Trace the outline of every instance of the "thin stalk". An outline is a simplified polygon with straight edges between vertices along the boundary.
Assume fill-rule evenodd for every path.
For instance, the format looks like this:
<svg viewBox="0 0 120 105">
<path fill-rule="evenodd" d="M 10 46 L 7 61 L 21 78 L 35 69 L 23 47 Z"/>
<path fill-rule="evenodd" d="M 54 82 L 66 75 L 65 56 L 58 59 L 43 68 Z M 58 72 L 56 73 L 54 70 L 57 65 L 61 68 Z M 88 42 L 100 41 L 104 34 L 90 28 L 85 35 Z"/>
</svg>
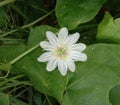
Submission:
<svg viewBox="0 0 120 105">
<path fill-rule="evenodd" d="M 39 47 L 39 44 L 38 44 L 34 46 L 20 55 L 11 61 L 10 62 L 11 66 L 13 64 L 22 58 L 26 55 L 34 50 L 38 47 Z"/>
<path fill-rule="evenodd" d="M 10 3 L 16 1 L 14 0 L 5 0 L 0 2 L 0 7 Z"/>
<path fill-rule="evenodd" d="M 9 90 L 8 94 L 11 94 L 19 89 L 23 87 L 25 87 L 25 85 L 20 85 L 22 86 L 19 86 L 14 89 L 14 87 L 10 92 Z"/>
<path fill-rule="evenodd" d="M 0 91 L 13 87 L 24 84 L 28 85 L 28 83 L 26 82 L 21 82 L 19 83 L 14 83 L 13 85 L 13 82 L 10 86 L 10 84 L 7 86 L 2 87 L 1 86 Z"/>
<path fill-rule="evenodd" d="M 23 29 L 31 26 L 35 24 L 48 16 L 54 12 L 54 10 L 51 11 L 45 15 L 30 23 L 21 27 Z"/>
<path fill-rule="evenodd" d="M 46 94 L 45 96 L 47 100 L 49 105 L 52 105 L 48 97 L 47 96 Z"/>
<path fill-rule="evenodd" d="M 20 78 L 24 77 L 26 75 L 18 75 L 16 76 L 15 76 L 11 78 L 0 82 L 0 86 L 4 84 L 9 82 L 10 81 Z"/>
<path fill-rule="evenodd" d="M 24 29 L 29 27 L 35 24 L 48 16 L 53 13 L 54 10 L 51 11 L 45 15 L 32 22 L 28 24 L 18 28 L 19 29 L 15 29 L 1 35 L 0 34 L 0 38 L 3 37 L 7 36 L 8 35 L 21 29 Z"/>
<path fill-rule="evenodd" d="M 23 90 L 19 93 L 16 95 L 15 94 L 15 98 L 17 98 L 27 91 L 27 90 L 31 88 L 29 87 Z"/>
<path fill-rule="evenodd" d="M 31 87 L 28 91 L 29 91 L 28 95 L 29 94 L 28 98 L 30 99 L 28 101 L 29 105 L 32 105 L 33 100 L 32 96 L 33 98 L 33 92 Z"/>
<path fill-rule="evenodd" d="M 4 37 L 10 34 L 19 30 L 20 29 L 15 29 L 13 30 L 12 30 L 1 35 L 0 34 L 0 38 Z"/>
</svg>

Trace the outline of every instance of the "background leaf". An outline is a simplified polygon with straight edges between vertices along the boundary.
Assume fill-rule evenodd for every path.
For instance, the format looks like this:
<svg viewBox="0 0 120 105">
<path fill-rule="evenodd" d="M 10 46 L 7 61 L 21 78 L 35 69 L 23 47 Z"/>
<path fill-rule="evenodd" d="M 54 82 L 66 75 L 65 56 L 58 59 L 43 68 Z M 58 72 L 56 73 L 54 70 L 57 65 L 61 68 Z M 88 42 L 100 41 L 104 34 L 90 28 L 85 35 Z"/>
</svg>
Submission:
<svg viewBox="0 0 120 105">
<path fill-rule="evenodd" d="M 106 12 L 104 17 L 102 21 L 101 22 L 98 27 L 97 40 L 103 42 L 120 43 L 120 18 L 118 18 L 114 20 L 112 16 L 107 12 Z"/>
<path fill-rule="evenodd" d="M 72 74 L 66 89 L 65 95 L 64 96 L 62 105 L 111 105 L 109 101 L 109 90 L 115 85 L 119 82 L 120 78 L 120 72 L 119 68 L 120 62 L 119 56 L 120 58 L 119 48 L 120 50 L 120 45 L 110 44 L 95 44 L 88 47 L 87 48 L 86 52 L 88 56 L 88 58 L 87 62 L 83 63 L 77 63 L 77 65 L 76 72 Z"/>
<path fill-rule="evenodd" d="M 0 105 L 9 105 L 9 95 L 5 94 L 0 92 Z"/>
<path fill-rule="evenodd" d="M 80 24 L 83 23 L 87 22 L 94 18 L 100 9 L 103 3 L 105 3 L 106 0 L 75 0 L 73 3 L 73 0 L 57 0 L 56 8 L 55 10 L 58 21 L 60 26 L 63 27 L 65 26 L 66 27 L 70 29 L 73 29 Z"/>
<path fill-rule="evenodd" d="M 9 62 L 22 53 L 25 49 L 25 45 L 21 44 L 19 45 L 4 45 L 0 46 L 0 63 L 8 63 Z"/>
<path fill-rule="evenodd" d="M 109 97 L 111 98 L 109 98 L 111 103 L 113 104 L 111 105 L 120 105 L 120 84 L 115 86 L 110 90 Z"/>
<path fill-rule="evenodd" d="M 6 71 L 10 70 L 10 72 L 15 73 L 21 73 L 21 69 L 14 67 L 16 66 L 13 67 L 12 65 L 12 68 L 10 62 L 18 56 L 25 51 L 26 47 L 25 45 L 21 44 L 19 45 L 4 45 L 0 46 L 0 60 L 1 66 L 0 64 L 0 69 Z"/>
</svg>

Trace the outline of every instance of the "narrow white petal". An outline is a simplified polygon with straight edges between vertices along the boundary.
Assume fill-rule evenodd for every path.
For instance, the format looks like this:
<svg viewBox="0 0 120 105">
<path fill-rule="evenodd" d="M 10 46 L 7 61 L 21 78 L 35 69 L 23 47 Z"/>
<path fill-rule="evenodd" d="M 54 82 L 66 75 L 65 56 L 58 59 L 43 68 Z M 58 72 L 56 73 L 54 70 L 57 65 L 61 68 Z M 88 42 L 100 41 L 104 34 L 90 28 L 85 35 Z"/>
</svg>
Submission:
<svg viewBox="0 0 120 105">
<path fill-rule="evenodd" d="M 62 42 L 66 39 L 68 35 L 68 32 L 67 27 L 66 29 L 65 27 L 61 29 L 58 34 L 58 39 Z"/>
<path fill-rule="evenodd" d="M 67 65 L 70 71 L 73 72 L 75 71 L 75 64 L 73 60 L 69 59 L 68 61 L 67 59 Z"/>
<path fill-rule="evenodd" d="M 60 60 L 59 62 L 58 60 L 58 70 L 60 71 L 61 75 L 65 76 L 67 73 L 67 64 L 64 63 L 64 62 Z"/>
<path fill-rule="evenodd" d="M 75 44 L 71 45 L 71 50 L 80 51 L 81 52 L 85 50 L 86 49 L 86 45 L 82 43 L 77 43 L 79 44 Z"/>
<path fill-rule="evenodd" d="M 53 71 L 57 66 L 57 61 L 54 59 L 53 59 L 49 60 L 49 62 L 47 64 L 47 68 L 46 66 L 47 71 Z"/>
<path fill-rule="evenodd" d="M 71 59 L 73 59 L 75 61 L 86 61 L 87 59 L 87 55 L 84 53 L 79 52 L 75 51 L 71 51 L 73 52 L 70 54 Z"/>
<path fill-rule="evenodd" d="M 81 35 L 77 32 L 73 34 L 68 36 L 65 42 L 70 45 L 75 44 L 78 40 L 80 36 Z"/>
<path fill-rule="evenodd" d="M 46 35 L 48 39 L 52 45 L 56 45 L 58 40 L 56 36 L 53 32 L 49 31 L 48 32 L 47 30 Z"/>
<path fill-rule="evenodd" d="M 54 46 L 51 45 L 51 43 L 46 41 L 42 41 L 41 43 L 40 41 L 40 46 L 45 50 L 49 51 L 53 51 L 54 50 Z"/>
<path fill-rule="evenodd" d="M 44 53 L 39 57 L 36 59 L 40 62 L 45 62 L 49 61 L 52 57 L 52 56 L 51 52 L 46 52 Z"/>
</svg>

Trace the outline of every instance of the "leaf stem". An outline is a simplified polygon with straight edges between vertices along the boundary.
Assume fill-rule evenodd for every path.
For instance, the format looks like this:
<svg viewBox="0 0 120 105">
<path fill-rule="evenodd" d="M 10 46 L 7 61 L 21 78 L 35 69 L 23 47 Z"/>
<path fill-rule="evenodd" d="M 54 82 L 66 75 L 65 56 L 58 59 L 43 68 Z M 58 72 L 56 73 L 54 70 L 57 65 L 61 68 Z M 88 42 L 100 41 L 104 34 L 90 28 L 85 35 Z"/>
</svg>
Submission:
<svg viewBox="0 0 120 105">
<path fill-rule="evenodd" d="M 39 47 L 39 44 L 38 44 L 34 46 L 20 55 L 11 61 L 10 62 L 11 66 L 13 64 L 22 58 L 26 55 L 34 50 L 38 47 Z"/>
<path fill-rule="evenodd" d="M 48 16 L 54 12 L 54 10 L 51 11 L 45 15 L 32 22 L 28 24 L 18 28 L 19 29 L 15 29 L 1 35 L 0 34 L 0 38 L 3 37 L 7 36 L 7 35 L 17 31 L 21 29 L 24 29 L 29 27 L 35 24 Z"/>
</svg>

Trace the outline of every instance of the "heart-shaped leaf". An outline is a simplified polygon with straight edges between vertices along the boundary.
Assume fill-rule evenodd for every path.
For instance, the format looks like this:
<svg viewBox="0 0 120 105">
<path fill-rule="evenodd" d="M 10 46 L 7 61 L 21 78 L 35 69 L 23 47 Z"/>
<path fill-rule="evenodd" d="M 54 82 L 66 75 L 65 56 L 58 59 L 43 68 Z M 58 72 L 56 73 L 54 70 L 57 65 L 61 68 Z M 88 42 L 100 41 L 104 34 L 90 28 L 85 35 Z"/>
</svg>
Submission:
<svg viewBox="0 0 120 105">
<path fill-rule="evenodd" d="M 74 0 L 76 1 L 70 0 L 57 0 L 56 8 L 55 10 L 58 21 L 60 26 L 63 27 L 65 26 L 66 27 L 70 29 L 73 29 L 80 24 L 83 23 L 87 22 L 94 18 L 100 9 L 102 5 L 106 0 Z"/>
<path fill-rule="evenodd" d="M 86 52 L 88 56 L 88 58 L 87 62 L 83 63 L 78 63 L 77 66 L 75 74 L 70 78 L 69 83 L 64 96 L 62 105 L 111 105 L 109 101 L 109 91 L 113 86 L 119 82 L 120 78 L 120 72 L 119 68 L 120 62 L 119 56 L 120 58 L 119 48 L 120 50 L 120 45 L 110 44 L 94 44 L 96 45 L 92 45 L 87 48 Z"/>
</svg>

